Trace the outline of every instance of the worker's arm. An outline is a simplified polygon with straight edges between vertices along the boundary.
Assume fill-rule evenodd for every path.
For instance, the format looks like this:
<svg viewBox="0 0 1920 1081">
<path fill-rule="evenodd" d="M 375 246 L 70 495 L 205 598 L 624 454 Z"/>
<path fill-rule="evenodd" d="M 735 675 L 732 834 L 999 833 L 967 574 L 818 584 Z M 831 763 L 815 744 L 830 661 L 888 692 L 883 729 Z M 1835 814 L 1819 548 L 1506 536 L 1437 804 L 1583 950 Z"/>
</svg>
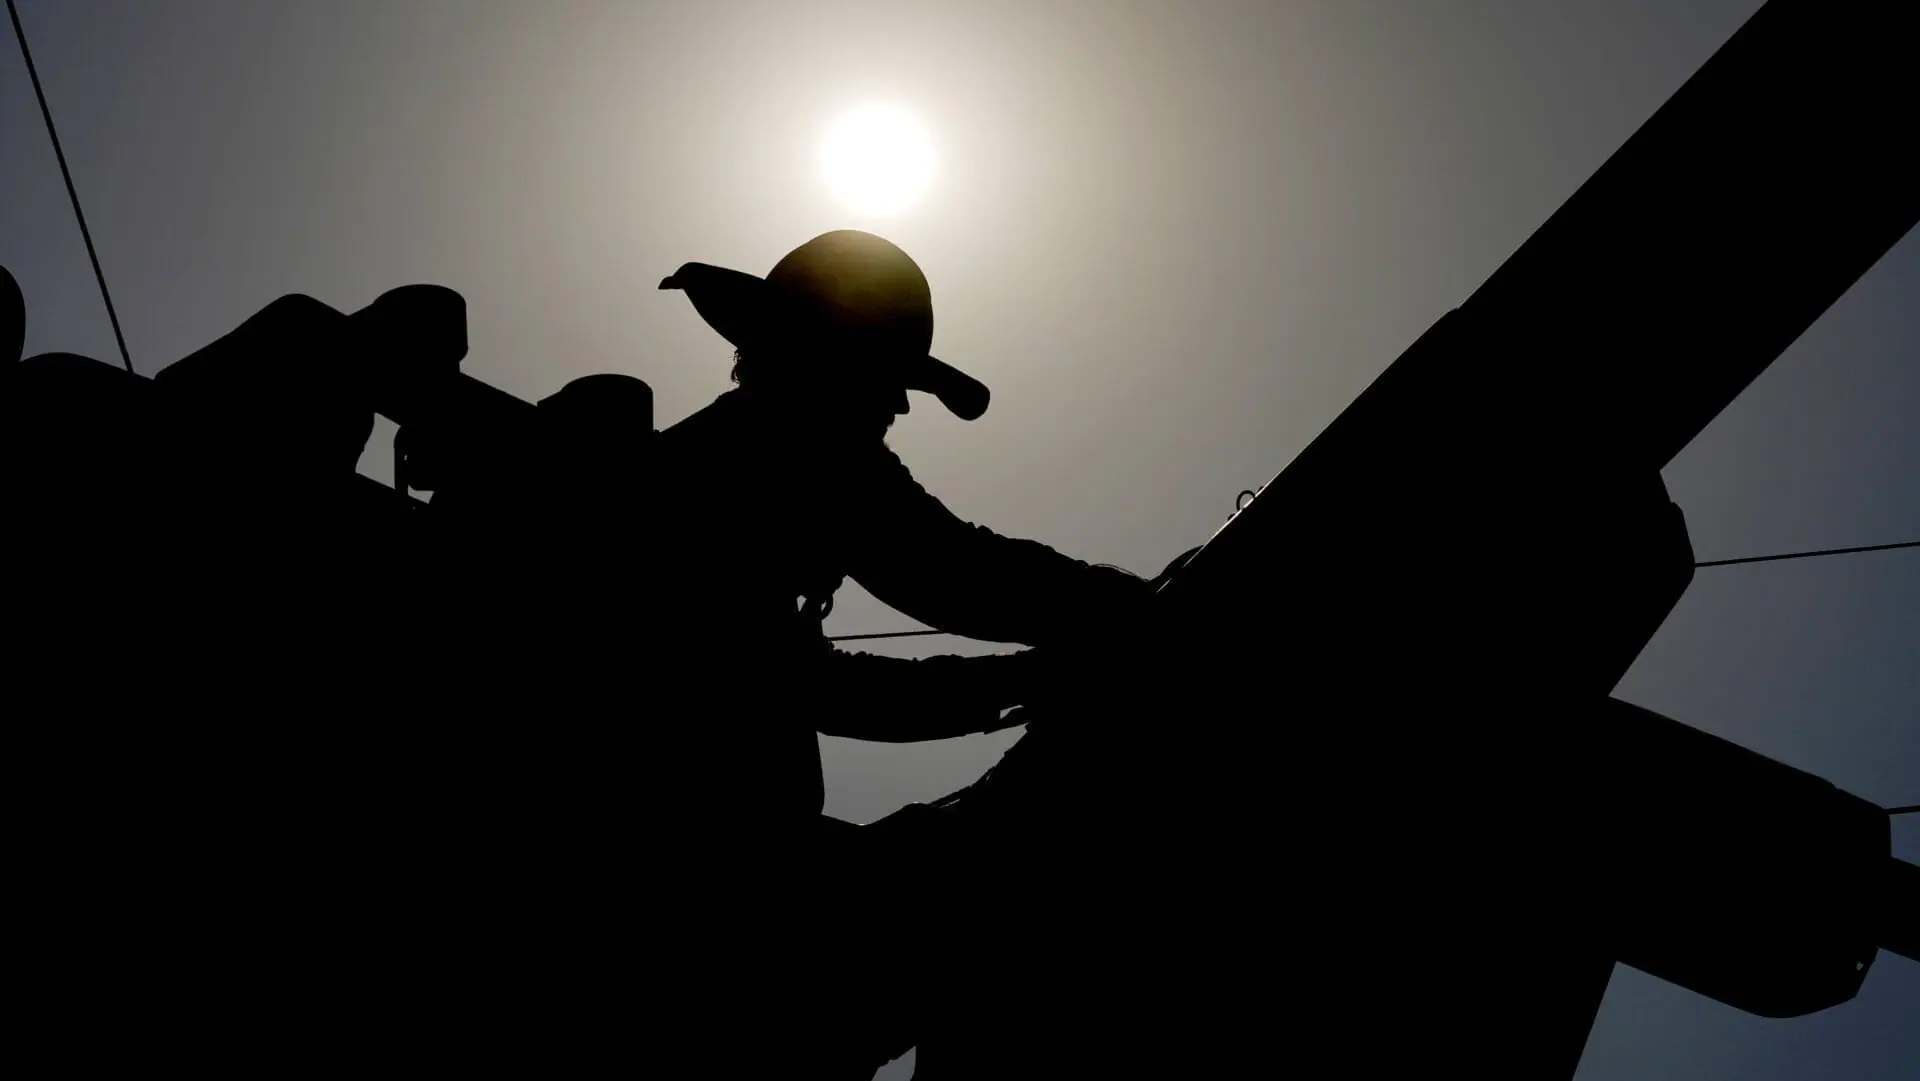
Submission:
<svg viewBox="0 0 1920 1081">
<path fill-rule="evenodd" d="M 1034 655 L 1025 652 L 974 657 L 940 656 L 923 659 L 908 659 L 836 650 L 825 651 L 804 694 L 813 704 L 816 730 L 823 734 L 870 741 L 900 743 L 945 739 L 998 730 L 1021 722 L 1003 720 L 1003 711 L 1028 699 L 1037 689 L 1042 670 Z"/>
<path fill-rule="evenodd" d="M 1153 588 L 1148 582 L 1123 570 L 1088 564 L 1034 541 L 1009 538 L 960 519 L 918 484 L 897 457 L 885 450 L 861 464 L 855 497 L 849 500 L 848 574 L 882 602 L 933 627 L 970 638 L 1037 646 L 1082 640 L 1095 631 L 1110 630 L 1137 618 Z"/>
</svg>

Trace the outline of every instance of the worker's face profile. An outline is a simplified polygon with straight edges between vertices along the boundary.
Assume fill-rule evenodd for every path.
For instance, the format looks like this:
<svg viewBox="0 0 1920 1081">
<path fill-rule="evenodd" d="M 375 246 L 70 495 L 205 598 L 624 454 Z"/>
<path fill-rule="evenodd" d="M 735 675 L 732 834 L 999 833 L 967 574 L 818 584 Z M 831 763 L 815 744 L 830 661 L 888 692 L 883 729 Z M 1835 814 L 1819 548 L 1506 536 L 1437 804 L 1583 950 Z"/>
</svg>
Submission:
<svg viewBox="0 0 1920 1081">
<path fill-rule="evenodd" d="M 823 343 L 813 347 L 794 347 L 773 356 L 767 371 L 779 373 L 777 391 L 820 423 L 826 431 L 837 437 L 883 438 L 896 418 L 911 411 L 904 379 L 905 365 L 899 356 Z"/>
</svg>

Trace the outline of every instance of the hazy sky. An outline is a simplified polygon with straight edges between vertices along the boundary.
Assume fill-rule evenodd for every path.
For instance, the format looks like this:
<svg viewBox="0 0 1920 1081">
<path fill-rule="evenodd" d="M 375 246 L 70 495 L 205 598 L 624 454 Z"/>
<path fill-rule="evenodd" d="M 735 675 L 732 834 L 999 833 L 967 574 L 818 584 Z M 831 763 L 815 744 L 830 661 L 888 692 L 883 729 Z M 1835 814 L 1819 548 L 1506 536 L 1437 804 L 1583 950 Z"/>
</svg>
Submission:
<svg viewBox="0 0 1920 1081">
<path fill-rule="evenodd" d="M 1463 299 L 1759 6 L 1752 0 L 1713 2 L 942 3 L 176 2 L 20 2 L 137 368 L 152 374 L 288 291 L 355 309 L 390 287 L 423 280 L 458 288 L 470 301 L 471 373 L 527 397 L 592 371 L 625 371 L 654 385 L 663 426 L 727 389 L 728 347 L 657 280 L 690 259 L 763 273 L 787 250 L 827 228 L 868 227 L 902 244 L 929 274 L 938 314 L 934 351 L 994 387 L 993 409 L 968 425 L 921 398 L 892 441 L 919 478 L 963 517 L 1150 574 L 1221 524 L 1238 490 L 1267 481 L 1431 322 Z M 1920 553 L 1909 551 L 1704 571 L 1619 693 L 1884 803 L 1920 802 Z M 1667 470 L 1702 559 L 1920 537 L 1920 240 L 1910 235 Z M 1810 1018 L 1765 1022 L 1624 969 L 1617 972 L 1579 1077 L 1909 1080 L 1920 1073 L 1920 966 L 1883 956 L 1857 1001 Z M 0 46 L 0 254 L 29 299 L 28 354 L 57 348 L 114 359 L 111 334 L 18 53 Z M 822 183 L 815 153 L 839 113 L 873 99 L 910 107 L 931 130 L 938 161 L 926 199 L 895 218 L 844 210 Z M 862 821 L 969 781 L 1012 740 L 1012 734 L 904 748 L 826 741 L 830 810 Z M 830 626 L 840 633 L 910 626 L 848 586 Z M 1920 861 L 1920 817 L 1896 823 L 1898 852 Z M 363 469 L 391 476 L 383 426 Z M 897 653 L 969 647 L 943 640 L 899 645 Z"/>
</svg>

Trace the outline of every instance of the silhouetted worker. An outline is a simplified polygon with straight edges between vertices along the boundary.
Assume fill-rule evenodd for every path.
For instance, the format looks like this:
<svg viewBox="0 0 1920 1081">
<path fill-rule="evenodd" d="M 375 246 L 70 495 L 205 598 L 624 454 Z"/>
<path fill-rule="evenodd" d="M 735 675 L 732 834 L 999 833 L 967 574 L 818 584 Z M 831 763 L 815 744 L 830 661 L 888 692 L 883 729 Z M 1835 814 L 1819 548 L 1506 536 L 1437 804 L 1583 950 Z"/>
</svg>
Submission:
<svg viewBox="0 0 1920 1081">
<path fill-rule="evenodd" d="M 816 237 L 782 259 L 765 278 L 693 262 L 680 267 L 660 288 L 685 290 L 700 315 L 735 347 L 735 389 L 661 434 L 650 496 L 660 525 L 652 553 L 663 581 L 648 597 L 662 621 L 653 666 L 677 692 L 673 729 L 648 728 L 674 745 L 674 791 L 704 826 L 688 842 L 710 844 L 773 876 L 763 886 L 793 896 L 795 875 L 811 881 L 800 899 L 842 898 L 813 909 L 815 919 L 873 915 L 869 926 L 840 933 L 886 938 L 885 899 L 838 894 L 861 860 L 821 818 L 823 791 L 817 732 L 897 742 L 941 738 L 1000 728 L 1001 710 L 1027 700 L 1043 681 L 1050 646 L 1067 651 L 1124 626 L 1145 608 L 1151 584 L 1125 571 L 1075 560 L 1037 542 L 1008 538 L 960 519 L 920 486 L 883 440 L 895 418 L 909 411 L 908 390 L 929 392 L 964 420 L 980 417 L 989 402 L 985 386 L 929 355 L 933 318 L 928 282 L 900 248 L 868 232 L 838 231 Z M 883 602 L 935 628 L 982 640 L 1041 647 L 1028 653 L 908 660 L 836 651 L 823 635 L 822 622 L 843 579 L 852 578 Z M 787 934 L 832 943 L 827 953 L 882 998 L 903 998 L 888 982 L 914 976 L 877 967 L 870 950 L 821 926 L 799 926 Z M 824 972 L 825 958 L 782 954 L 785 944 L 768 946 L 785 961 L 810 965 L 795 991 Z M 851 1010 L 832 1019 L 839 1027 L 882 1021 Z"/>
</svg>

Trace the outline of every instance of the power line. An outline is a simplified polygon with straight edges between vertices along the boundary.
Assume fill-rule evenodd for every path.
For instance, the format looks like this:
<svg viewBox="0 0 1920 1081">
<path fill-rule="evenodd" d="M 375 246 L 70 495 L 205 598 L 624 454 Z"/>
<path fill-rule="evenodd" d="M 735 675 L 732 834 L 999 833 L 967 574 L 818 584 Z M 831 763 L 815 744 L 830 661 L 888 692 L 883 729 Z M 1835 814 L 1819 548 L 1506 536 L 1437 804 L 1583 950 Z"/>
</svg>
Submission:
<svg viewBox="0 0 1920 1081">
<path fill-rule="evenodd" d="M 24 29 L 14 0 L 6 0 L 15 32 L 72 205 L 112 326 L 125 369 L 131 374 L 134 370 L 130 356 L 91 235 L 84 218 L 81 205 L 41 82 L 31 55 Z"/>
<path fill-rule="evenodd" d="M 70 171 L 17 8 L 15 0 L 6 0 L 11 20 L 43 117 L 112 327 L 125 369 L 130 373 L 134 371 L 124 337 Z M 1920 540 L 1888 544 L 1698 562 L 1694 568 L 1703 568 L 1920 547 Z M 934 636 L 950 633 L 937 630 L 918 630 L 830 636 L 829 641 L 859 641 Z M 1258 495 L 1257 490 L 1245 490 L 1236 499 L 1236 511 L 1243 508 L 1247 498 Z"/>
<path fill-rule="evenodd" d="M 1765 562 L 1792 560 L 1837 555 L 1920 547 L 1920 540 L 1877 545 L 1819 550 L 1699 562 L 1694 564 L 1695 568 L 1703 568 Z M 827 640 L 837 642 L 903 638 L 945 635 L 951 632 L 929 629 L 831 636 Z M 1908 808 L 1894 813 L 1905 813 L 1913 808 Z"/>
<path fill-rule="evenodd" d="M 950 632 L 928 629 L 918 630 L 829 636 L 829 641 L 852 641 L 917 637 L 949 634 Z"/>
<path fill-rule="evenodd" d="M 1892 816 L 1920 813 L 1920 805 L 1909 805 L 1907 806 L 1895 807 L 1887 809 L 1887 813 Z"/>
<path fill-rule="evenodd" d="M 1824 556 L 1920 547 L 1920 540 L 1859 547 L 1832 549 L 1702 562 L 1694 564 L 1696 568 L 1797 559 Z"/>
</svg>

